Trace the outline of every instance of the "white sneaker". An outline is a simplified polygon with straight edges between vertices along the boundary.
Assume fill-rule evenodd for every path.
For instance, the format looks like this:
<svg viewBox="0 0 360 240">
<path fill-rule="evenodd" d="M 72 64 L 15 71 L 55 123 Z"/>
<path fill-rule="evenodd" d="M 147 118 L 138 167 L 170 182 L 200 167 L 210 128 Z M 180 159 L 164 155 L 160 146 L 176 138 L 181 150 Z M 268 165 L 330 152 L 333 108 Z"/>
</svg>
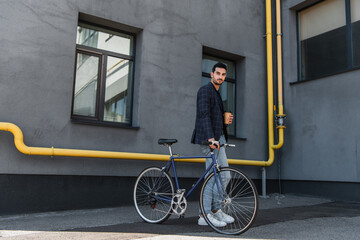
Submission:
<svg viewBox="0 0 360 240">
<path fill-rule="evenodd" d="M 232 223 L 234 222 L 234 218 L 229 215 L 224 213 L 220 208 L 214 215 L 215 218 L 220 221 L 227 223 L 227 224 Z"/>
<path fill-rule="evenodd" d="M 209 221 L 216 227 L 225 227 L 227 225 L 226 222 L 220 221 L 214 217 L 215 216 L 209 213 L 207 215 Z M 208 225 L 204 218 L 201 215 L 198 220 L 198 225 L 204 226 Z"/>
<path fill-rule="evenodd" d="M 204 226 L 208 225 L 203 216 L 200 216 L 198 220 L 198 225 L 203 226 Z"/>
</svg>

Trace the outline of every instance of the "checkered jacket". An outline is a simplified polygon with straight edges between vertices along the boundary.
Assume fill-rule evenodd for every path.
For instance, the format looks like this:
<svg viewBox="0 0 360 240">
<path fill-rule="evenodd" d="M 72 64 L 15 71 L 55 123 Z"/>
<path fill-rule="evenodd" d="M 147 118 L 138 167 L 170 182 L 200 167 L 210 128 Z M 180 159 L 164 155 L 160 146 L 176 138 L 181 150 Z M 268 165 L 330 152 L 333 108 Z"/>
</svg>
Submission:
<svg viewBox="0 0 360 240">
<path fill-rule="evenodd" d="M 215 140 L 219 140 L 220 136 L 224 134 L 227 138 L 226 130 L 223 117 L 224 113 L 224 108 L 222 100 L 220 95 L 211 82 L 209 84 L 202 86 L 199 90 L 197 94 L 197 106 L 195 128 L 192 137 L 191 142 L 194 144 L 202 144 L 203 141 L 206 141 L 211 138 L 215 138 Z"/>
</svg>

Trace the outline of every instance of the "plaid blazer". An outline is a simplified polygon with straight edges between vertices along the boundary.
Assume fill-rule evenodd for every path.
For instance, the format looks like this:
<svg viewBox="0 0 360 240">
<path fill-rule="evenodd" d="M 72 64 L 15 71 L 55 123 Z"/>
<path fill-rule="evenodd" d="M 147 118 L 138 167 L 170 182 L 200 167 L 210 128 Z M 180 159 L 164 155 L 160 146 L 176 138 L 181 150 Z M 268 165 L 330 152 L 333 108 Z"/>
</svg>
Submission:
<svg viewBox="0 0 360 240">
<path fill-rule="evenodd" d="M 224 134 L 227 139 L 226 127 L 224 124 L 224 117 L 223 119 L 224 112 L 224 108 L 222 100 L 220 95 L 211 82 L 209 84 L 202 86 L 199 90 L 197 94 L 197 106 L 195 128 L 192 136 L 191 143 L 196 144 L 202 144 L 203 141 L 207 141 L 208 139 L 213 138 L 218 141 L 220 138 L 220 136 Z"/>
</svg>

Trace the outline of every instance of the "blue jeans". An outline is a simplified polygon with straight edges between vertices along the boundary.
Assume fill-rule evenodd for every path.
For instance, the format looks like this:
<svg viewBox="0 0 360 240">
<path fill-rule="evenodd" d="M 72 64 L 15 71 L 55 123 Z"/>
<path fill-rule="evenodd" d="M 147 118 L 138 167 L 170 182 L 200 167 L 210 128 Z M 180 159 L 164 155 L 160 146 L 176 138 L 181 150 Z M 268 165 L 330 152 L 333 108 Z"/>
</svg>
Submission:
<svg viewBox="0 0 360 240">
<path fill-rule="evenodd" d="M 216 210 L 220 209 L 221 198 L 215 180 L 214 176 L 208 183 L 204 191 L 204 201 L 203 199 L 204 210 L 206 214 L 211 212 L 212 210 Z M 229 167 L 226 154 L 225 147 L 221 147 L 220 150 L 215 149 L 213 151 L 218 162 L 221 167 Z M 225 172 L 220 175 L 219 176 L 225 189 L 230 180 L 230 172 Z M 200 146 L 202 151 L 205 156 L 210 156 L 210 148 L 207 146 Z M 205 166 L 206 170 L 210 166 L 212 162 L 212 158 L 207 158 Z M 225 137 L 222 135 L 219 140 L 220 145 L 226 143 Z M 211 171 L 207 174 L 209 174 L 213 171 Z M 201 214 L 201 209 L 200 212 Z"/>
</svg>

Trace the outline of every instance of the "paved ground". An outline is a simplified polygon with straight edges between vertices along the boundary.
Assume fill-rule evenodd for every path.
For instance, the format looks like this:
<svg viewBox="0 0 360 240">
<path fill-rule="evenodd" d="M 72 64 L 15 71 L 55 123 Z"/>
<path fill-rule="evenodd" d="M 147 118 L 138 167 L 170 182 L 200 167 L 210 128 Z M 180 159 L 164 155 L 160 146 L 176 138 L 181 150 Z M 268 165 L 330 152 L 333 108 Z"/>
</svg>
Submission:
<svg viewBox="0 0 360 240">
<path fill-rule="evenodd" d="M 198 203 L 190 202 L 185 218 L 171 217 L 166 223 L 155 225 L 142 222 L 135 211 L 133 207 L 127 207 L 85 210 L 9 216 L 0 217 L 0 238 L 7 240 L 37 240 L 48 239 L 55 240 L 60 239 L 93 240 L 98 239 L 110 240 L 115 239 L 170 240 L 237 239 L 297 239 L 301 240 L 308 239 L 360 239 L 360 203 L 342 202 L 335 202 L 325 199 L 288 195 L 281 195 L 275 194 L 266 199 L 260 199 L 260 209 L 256 221 L 251 229 L 242 235 L 229 237 L 215 233 L 208 227 L 197 226 Z"/>
</svg>

